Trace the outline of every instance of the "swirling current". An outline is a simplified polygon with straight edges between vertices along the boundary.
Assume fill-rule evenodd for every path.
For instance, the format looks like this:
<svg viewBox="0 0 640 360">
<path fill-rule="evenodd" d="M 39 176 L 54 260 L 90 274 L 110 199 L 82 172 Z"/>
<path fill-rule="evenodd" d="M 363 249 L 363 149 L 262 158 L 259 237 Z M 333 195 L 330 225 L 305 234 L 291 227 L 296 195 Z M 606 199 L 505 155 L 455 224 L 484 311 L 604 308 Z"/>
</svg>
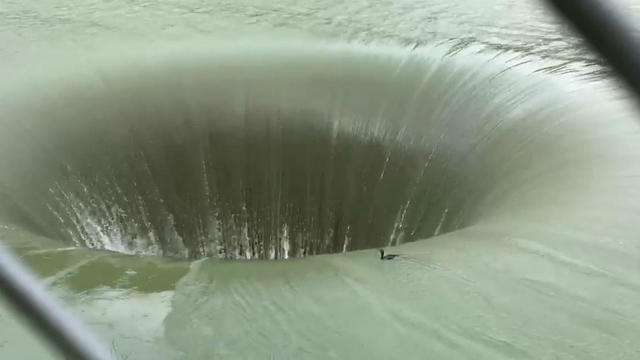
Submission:
<svg viewBox="0 0 640 360">
<path fill-rule="evenodd" d="M 500 130 L 511 126 L 508 115 L 527 92 L 497 68 L 478 73 L 454 58 L 441 60 L 441 49 L 413 52 L 320 44 L 311 48 L 302 45 L 241 48 L 196 55 L 192 58 L 164 59 L 162 64 L 117 61 L 108 71 L 98 70 L 101 80 L 77 78 L 43 95 L 24 97 L 11 106 L 19 109 L 22 122 L 7 124 L 5 135 L 14 139 L 18 132 L 40 146 L 35 148 L 21 141 L 3 152 L 3 163 L 13 171 L 3 174 L 9 214 L 19 215 L 49 236 L 80 246 L 133 253 L 148 253 L 182 257 L 281 258 L 388 246 L 436 235 L 473 223 L 479 202 L 489 195 L 491 185 L 500 170 L 491 155 L 496 142 L 504 141 Z M 510 88 L 509 99 L 495 99 L 501 88 Z M 544 111 L 525 121 L 539 121 Z M 498 128 L 488 134 L 476 130 Z M 526 137 L 516 132 L 508 137 Z M 2 142 L 13 145 L 9 137 Z"/>
<path fill-rule="evenodd" d="M 523 33 L 544 34 L 542 45 L 514 43 L 515 29 L 494 39 L 494 27 L 470 38 L 448 29 L 445 37 L 431 32 L 400 39 L 393 21 L 376 28 L 357 15 L 350 29 L 369 28 L 347 39 L 303 38 L 286 35 L 217 37 L 106 42 L 89 51 L 22 50 L 3 65 L 4 84 L 0 86 L 0 238 L 42 277 L 44 282 L 113 346 L 114 357 L 142 359 L 279 358 L 316 359 L 461 358 L 635 358 L 640 352 L 634 337 L 640 327 L 639 231 L 640 139 L 637 110 L 600 62 L 573 37 L 558 40 L 545 21 L 522 26 Z M 5 332 L 20 323 L 5 309 L 0 314 L 0 355 L 16 358 L 56 358 L 25 332 Z M 283 25 L 304 23 L 270 9 L 260 21 Z M 376 250 L 385 247 L 404 256 L 396 261 L 380 262 Z M 249 15 L 231 4 L 219 5 L 221 14 Z M 16 50 L 17 31 L 3 29 L 1 35 Z M 49 60 L 17 61 L 33 53 L 54 54 Z M 440 3 L 435 14 L 461 13 Z M 297 13 L 302 18 L 316 21 L 317 12 Z M 421 14 L 421 7 L 412 4 L 407 14 Z M 372 17 L 382 15 L 373 4 L 369 11 Z"/>
</svg>

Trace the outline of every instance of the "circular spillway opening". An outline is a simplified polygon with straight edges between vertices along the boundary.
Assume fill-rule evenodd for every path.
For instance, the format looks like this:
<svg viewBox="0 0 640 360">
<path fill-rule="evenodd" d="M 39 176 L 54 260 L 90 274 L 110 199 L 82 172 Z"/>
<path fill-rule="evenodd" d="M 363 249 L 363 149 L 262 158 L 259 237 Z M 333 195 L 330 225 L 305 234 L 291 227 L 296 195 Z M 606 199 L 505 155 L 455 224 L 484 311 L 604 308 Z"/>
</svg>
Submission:
<svg viewBox="0 0 640 360">
<path fill-rule="evenodd" d="M 77 75 L 69 70 L 54 81 L 13 101 L 7 113 L 23 121 L 9 124 L 4 141 L 11 151 L 4 151 L 2 160 L 13 170 L 4 174 L 5 210 L 51 236 L 83 246 L 117 251 L 192 258 L 215 257 L 234 259 L 278 259 L 387 246 L 434 236 L 472 223 L 478 202 L 485 198 L 502 160 L 492 154 L 503 139 L 487 129 L 503 128 L 526 107 L 512 108 L 526 90 L 513 91 L 513 83 L 500 69 L 477 72 L 439 54 L 350 47 L 311 49 L 307 47 L 222 50 L 155 57 L 133 55 Z M 510 88 L 510 97 L 501 97 L 500 91 Z"/>
</svg>

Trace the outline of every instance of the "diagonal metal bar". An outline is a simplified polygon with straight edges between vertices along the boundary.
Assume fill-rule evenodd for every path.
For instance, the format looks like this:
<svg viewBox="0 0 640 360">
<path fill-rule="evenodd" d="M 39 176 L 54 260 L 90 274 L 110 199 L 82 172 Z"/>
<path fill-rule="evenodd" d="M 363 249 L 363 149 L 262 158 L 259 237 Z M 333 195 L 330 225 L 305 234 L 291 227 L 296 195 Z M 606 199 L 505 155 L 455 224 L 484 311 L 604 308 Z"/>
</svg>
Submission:
<svg viewBox="0 0 640 360">
<path fill-rule="evenodd" d="M 0 245 L 0 289 L 4 295 L 14 307 L 19 312 L 41 333 L 46 340 L 69 359 L 86 360 L 112 360 L 110 353 L 84 325 L 63 309 L 59 302 L 49 295 L 43 285 L 11 254 Z"/>
<path fill-rule="evenodd" d="M 640 97 L 640 43 L 634 27 L 629 18 L 618 8 L 609 1 L 597 0 L 545 0 L 561 14 L 571 22 L 576 30 L 590 43 L 592 47 L 600 53 L 633 91 Z"/>
</svg>

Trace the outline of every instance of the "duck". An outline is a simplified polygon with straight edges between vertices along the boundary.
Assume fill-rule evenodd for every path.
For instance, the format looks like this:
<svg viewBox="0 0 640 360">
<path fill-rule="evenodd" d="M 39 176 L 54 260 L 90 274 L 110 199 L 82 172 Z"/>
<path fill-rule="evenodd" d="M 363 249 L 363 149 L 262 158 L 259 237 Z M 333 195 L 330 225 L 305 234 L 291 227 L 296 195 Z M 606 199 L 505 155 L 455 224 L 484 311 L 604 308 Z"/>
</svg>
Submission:
<svg viewBox="0 0 640 360">
<path fill-rule="evenodd" d="M 379 249 L 380 255 L 380 260 L 392 260 L 400 256 L 399 254 L 387 254 L 386 256 L 383 249 Z"/>
</svg>

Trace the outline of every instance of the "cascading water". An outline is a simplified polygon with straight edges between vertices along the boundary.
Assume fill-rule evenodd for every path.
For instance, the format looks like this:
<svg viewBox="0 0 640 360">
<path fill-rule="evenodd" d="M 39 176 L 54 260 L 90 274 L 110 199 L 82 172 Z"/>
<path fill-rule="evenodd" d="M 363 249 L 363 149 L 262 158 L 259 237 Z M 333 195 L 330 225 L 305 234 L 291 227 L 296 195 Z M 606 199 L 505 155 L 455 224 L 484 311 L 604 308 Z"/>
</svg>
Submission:
<svg viewBox="0 0 640 360">
<path fill-rule="evenodd" d="M 25 121 L 5 124 L 3 164 L 15 170 L 4 174 L 5 197 L 50 236 L 82 246 L 126 252 L 184 257 L 283 258 L 385 246 L 437 235 L 470 224 L 476 203 L 486 194 L 491 175 L 487 153 L 495 140 L 476 129 L 503 126 L 514 100 L 496 101 L 495 93 L 481 88 L 512 86 L 512 81 L 500 75 L 498 69 L 475 74 L 453 58 L 443 62 L 441 49 L 424 52 L 371 51 L 364 48 L 321 45 L 316 50 L 293 45 L 297 48 L 279 46 L 211 52 L 192 59 L 165 59 L 161 69 L 150 63 L 116 63 L 112 69 L 98 69 L 100 81 L 69 75 L 73 82 L 46 95 L 19 99 L 13 106 Z M 23 142 L 13 143 L 17 133 L 30 138 L 41 146 L 22 150 Z"/>
</svg>

